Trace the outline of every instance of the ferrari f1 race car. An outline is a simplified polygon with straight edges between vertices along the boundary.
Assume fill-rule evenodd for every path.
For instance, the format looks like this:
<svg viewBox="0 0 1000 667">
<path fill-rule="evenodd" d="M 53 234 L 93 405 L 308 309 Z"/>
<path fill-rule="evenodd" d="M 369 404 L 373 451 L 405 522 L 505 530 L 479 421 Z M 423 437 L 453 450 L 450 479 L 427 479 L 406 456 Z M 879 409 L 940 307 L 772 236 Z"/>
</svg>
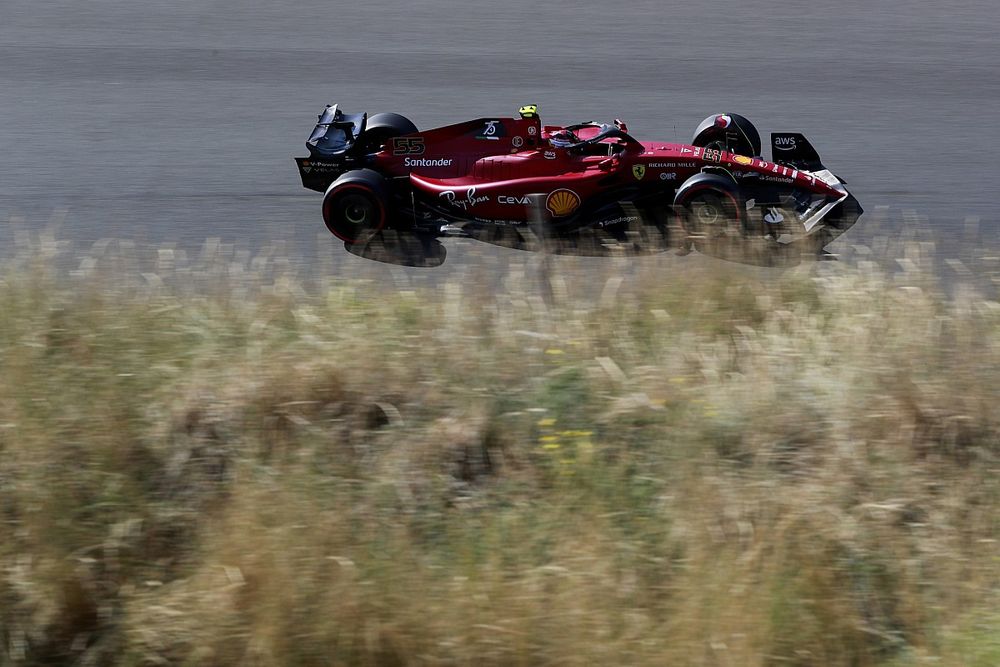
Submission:
<svg viewBox="0 0 1000 667">
<path fill-rule="evenodd" d="M 327 227 L 353 254 L 399 264 L 433 266 L 444 261 L 443 237 L 465 237 L 514 248 L 581 254 L 643 253 L 673 250 L 681 254 L 694 250 L 732 260 L 765 265 L 787 265 L 808 257 L 828 257 L 824 247 L 856 223 L 863 210 L 841 179 L 823 165 L 815 149 L 801 133 L 772 133 L 770 159 L 763 158 L 760 134 L 749 120 L 734 113 L 712 115 L 699 124 L 690 144 L 636 140 L 620 119 L 608 124 L 588 122 L 565 126 L 542 125 L 535 105 L 522 107 L 517 118 L 488 117 L 422 131 L 406 118 L 395 113 L 347 114 L 332 104 L 325 109 L 306 144 L 310 155 L 296 159 L 303 187 L 323 193 L 322 215 Z"/>
</svg>

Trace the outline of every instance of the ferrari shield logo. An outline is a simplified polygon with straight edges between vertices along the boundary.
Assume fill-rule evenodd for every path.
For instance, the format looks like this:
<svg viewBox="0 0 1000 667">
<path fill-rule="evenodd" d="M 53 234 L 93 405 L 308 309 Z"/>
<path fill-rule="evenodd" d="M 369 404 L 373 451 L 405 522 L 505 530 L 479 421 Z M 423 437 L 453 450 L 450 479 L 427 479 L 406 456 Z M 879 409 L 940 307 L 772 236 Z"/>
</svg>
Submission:
<svg viewBox="0 0 1000 667">
<path fill-rule="evenodd" d="M 632 172 L 634 176 L 638 180 L 642 180 L 645 174 L 646 170 L 645 165 L 637 164 L 632 167 Z"/>
</svg>

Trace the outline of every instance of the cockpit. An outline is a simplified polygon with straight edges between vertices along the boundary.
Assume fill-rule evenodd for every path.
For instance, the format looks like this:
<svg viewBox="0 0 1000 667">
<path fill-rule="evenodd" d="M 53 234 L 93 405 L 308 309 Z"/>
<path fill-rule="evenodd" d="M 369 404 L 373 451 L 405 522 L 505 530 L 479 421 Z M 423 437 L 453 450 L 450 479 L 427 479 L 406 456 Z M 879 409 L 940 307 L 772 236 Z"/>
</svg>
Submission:
<svg viewBox="0 0 1000 667">
<path fill-rule="evenodd" d="M 631 147 L 641 149 L 640 142 L 628 134 L 626 125 L 619 120 L 613 124 L 589 122 L 564 127 L 543 127 L 542 138 L 548 140 L 549 145 L 553 148 L 567 151 L 570 155 L 589 156 L 610 156 L 625 152 Z"/>
</svg>

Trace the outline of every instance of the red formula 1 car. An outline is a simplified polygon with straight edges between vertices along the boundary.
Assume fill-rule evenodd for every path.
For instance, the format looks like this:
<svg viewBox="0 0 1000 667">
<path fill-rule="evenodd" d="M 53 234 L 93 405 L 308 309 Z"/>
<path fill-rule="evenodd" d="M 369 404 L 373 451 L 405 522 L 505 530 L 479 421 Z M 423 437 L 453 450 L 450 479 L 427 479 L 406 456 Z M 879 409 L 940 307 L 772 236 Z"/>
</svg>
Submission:
<svg viewBox="0 0 1000 667">
<path fill-rule="evenodd" d="M 509 247 L 584 254 L 696 250 L 733 260 L 768 265 L 795 263 L 803 256 L 825 256 L 823 248 L 855 223 L 863 210 L 839 178 L 823 166 L 818 155 L 802 134 L 785 132 L 771 134 L 772 158 L 762 158 L 759 131 L 744 117 L 730 113 L 710 116 L 697 127 L 691 144 L 636 140 L 619 119 L 612 124 L 583 123 L 567 126 L 542 126 L 535 106 L 522 107 L 518 118 L 488 117 L 424 131 L 399 114 L 345 114 L 333 105 L 326 108 L 307 143 L 311 156 L 296 159 L 304 187 L 325 193 L 321 210 L 327 227 L 351 252 L 373 259 L 411 265 L 438 265 L 445 259 L 440 237 L 467 237 Z"/>
</svg>

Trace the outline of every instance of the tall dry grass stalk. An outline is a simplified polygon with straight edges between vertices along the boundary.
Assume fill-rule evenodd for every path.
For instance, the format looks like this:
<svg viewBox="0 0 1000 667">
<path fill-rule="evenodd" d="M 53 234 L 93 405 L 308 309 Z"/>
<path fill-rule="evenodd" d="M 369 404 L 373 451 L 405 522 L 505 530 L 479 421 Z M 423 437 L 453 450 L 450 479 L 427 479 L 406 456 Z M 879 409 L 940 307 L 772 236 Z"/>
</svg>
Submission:
<svg viewBox="0 0 1000 667">
<path fill-rule="evenodd" d="M 251 256 L 211 242 L 197 258 L 164 247 L 152 254 L 112 241 L 75 260 L 52 238 L 25 245 L 0 278 L 0 664 L 461 664 L 1000 665 L 1000 412 L 1000 304 L 975 289 L 958 287 L 946 298 L 913 256 L 895 276 L 867 264 L 763 271 L 698 260 L 560 260 L 545 264 L 549 287 L 539 290 L 537 258 L 510 269 L 466 267 L 445 284 L 414 288 L 403 271 L 394 286 L 311 274 L 270 250 Z"/>
</svg>

